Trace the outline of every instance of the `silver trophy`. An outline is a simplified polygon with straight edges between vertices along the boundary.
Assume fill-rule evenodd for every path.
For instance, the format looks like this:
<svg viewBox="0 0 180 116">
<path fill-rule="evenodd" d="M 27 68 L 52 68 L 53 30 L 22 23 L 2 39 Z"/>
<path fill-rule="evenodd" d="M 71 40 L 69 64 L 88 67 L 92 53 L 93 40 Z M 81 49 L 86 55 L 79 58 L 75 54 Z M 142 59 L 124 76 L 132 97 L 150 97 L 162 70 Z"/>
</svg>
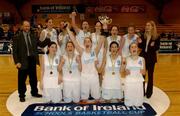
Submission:
<svg viewBox="0 0 180 116">
<path fill-rule="evenodd" d="M 105 15 L 103 16 L 98 16 L 99 21 L 103 24 L 111 24 L 112 23 L 112 19 Z"/>
</svg>

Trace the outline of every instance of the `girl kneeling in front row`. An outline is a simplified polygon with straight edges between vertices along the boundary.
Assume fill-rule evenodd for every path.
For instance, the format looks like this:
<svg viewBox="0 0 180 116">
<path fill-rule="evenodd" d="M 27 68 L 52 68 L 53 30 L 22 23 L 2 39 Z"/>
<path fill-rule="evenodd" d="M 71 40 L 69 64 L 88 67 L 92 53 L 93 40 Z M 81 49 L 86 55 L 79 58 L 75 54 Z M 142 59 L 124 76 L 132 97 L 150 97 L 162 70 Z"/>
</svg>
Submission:
<svg viewBox="0 0 180 116">
<path fill-rule="evenodd" d="M 129 47 L 131 55 L 130 56 L 126 58 L 126 64 L 125 69 L 127 76 L 126 74 L 125 83 L 125 88 L 124 92 L 125 96 L 125 100 L 124 102 L 126 106 L 133 106 L 133 105 L 137 106 L 141 106 L 143 104 L 144 98 L 143 84 L 144 80 L 143 76 L 145 73 L 145 62 L 143 57 L 138 56 L 138 47 L 136 43 L 131 43 Z"/>
<path fill-rule="evenodd" d="M 63 79 L 63 97 L 65 102 L 67 103 L 71 102 L 75 102 L 76 103 L 80 101 L 80 72 L 82 67 L 81 66 L 81 62 L 80 57 L 76 54 L 75 53 L 75 47 L 72 41 L 68 41 L 65 46 L 66 50 L 65 54 L 61 57 L 61 59 L 60 63 L 59 68 L 62 73 Z"/>
<path fill-rule="evenodd" d="M 103 59 L 103 64 L 102 64 L 105 69 L 105 73 L 103 77 L 102 86 L 102 98 L 106 100 L 106 102 L 110 102 L 110 100 L 115 99 L 119 101 L 120 102 L 123 97 L 121 83 L 121 79 L 120 81 L 121 75 L 120 76 L 122 61 L 122 57 L 118 55 L 118 51 L 119 45 L 116 41 L 114 41 L 110 43 L 109 51 L 110 51 L 108 55 L 103 55 L 107 57 L 106 58 L 104 57 L 106 59 Z"/>
<path fill-rule="evenodd" d="M 57 53 L 57 44 L 54 42 L 50 42 L 48 46 L 48 49 L 47 54 L 46 54 L 42 56 L 41 65 L 41 78 L 40 87 L 43 91 L 43 99 L 44 97 L 47 102 L 59 103 L 62 99 L 62 94 L 61 90 L 60 85 L 62 82 L 62 78 L 58 70 L 59 61 L 59 55 L 55 54 Z"/>
</svg>

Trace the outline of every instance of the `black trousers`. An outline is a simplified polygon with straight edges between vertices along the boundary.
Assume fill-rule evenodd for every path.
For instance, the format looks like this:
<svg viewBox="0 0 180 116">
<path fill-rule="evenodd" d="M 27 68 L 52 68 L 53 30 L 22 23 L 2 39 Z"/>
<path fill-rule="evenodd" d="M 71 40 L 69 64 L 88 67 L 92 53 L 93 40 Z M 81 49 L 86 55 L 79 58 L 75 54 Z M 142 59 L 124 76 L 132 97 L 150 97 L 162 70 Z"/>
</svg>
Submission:
<svg viewBox="0 0 180 116">
<path fill-rule="evenodd" d="M 155 65 L 155 63 L 150 63 L 152 64 L 148 64 L 146 65 L 146 69 L 148 72 L 148 79 L 146 91 L 146 95 L 148 98 L 151 97 L 151 96 L 153 92 L 153 78 L 155 77 L 153 77 Z"/>
<path fill-rule="evenodd" d="M 36 66 L 36 58 L 31 56 L 29 56 L 27 60 L 28 60 L 28 68 L 26 69 L 18 69 L 18 89 L 19 97 L 25 97 L 25 93 L 27 89 L 26 88 L 26 81 L 28 75 L 29 77 L 29 81 L 31 88 L 31 94 L 34 95 L 38 93 L 37 85 L 37 81 Z"/>
</svg>

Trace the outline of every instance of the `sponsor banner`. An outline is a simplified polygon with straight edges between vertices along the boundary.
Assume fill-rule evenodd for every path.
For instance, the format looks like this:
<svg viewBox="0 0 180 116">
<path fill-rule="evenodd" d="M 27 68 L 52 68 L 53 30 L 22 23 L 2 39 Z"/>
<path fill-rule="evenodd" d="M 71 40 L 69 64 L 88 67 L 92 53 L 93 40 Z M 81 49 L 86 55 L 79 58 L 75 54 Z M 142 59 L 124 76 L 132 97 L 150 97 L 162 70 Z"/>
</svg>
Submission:
<svg viewBox="0 0 180 116">
<path fill-rule="evenodd" d="M 90 6 L 86 7 L 86 12 L 93 13 L 144 13 L 146 12 L 146 8 L 145 5 L 105 5 L 103 6 Z"/>
<path fill-rule="evenodd" d="M 160 40 L 160 46 L 159 53 L 180 53 L 180 40 L 176 39 L 172 40 Z"/>
<path fill-rule="evenodd" d="M 42 103 L 40 104 L 33 104 L 27 107 L 27 109 L 23 112 L 22 116 L 95 116 L 93 115 L 102 116 L 152 116 L 156 115 L 156 113 L 152 107 L 149 104 L 145 103 L 141 106 L 125 106 L 124 103 L 111 103 L 93 104 L 88 104 L 84 105 L 68 103 L 59 104 L 61 103 L 55 104 Z"/>
<path fill-rule="evenodd" d="M 146 6 L 144 5 L 137 5 L 133 4 L 131 5 L 132 4 L 125 5 L 127 4 L 123 5 L 103 5 L 97 6 L 99 5 L 80 5 L 82 4 L 78 5 L 60 5 L 52 4 L 50 5 L 32 5 L 32 13 L 72 13 L 70 12 L 75 11 L 79 13 L 145 13 L 146 11 Z"/>
<path fill-rule="evenodd" d="M 84 13 L 85 11 L 85 6 L 83 5 L 58 5 L 54 4 L 54 5 L 52 4 L 50 5 L 32 5 L 32 13 L 50 13 L 48 14 L 55 13 L 72 13 L 70 12 L 75 11 L 79 13 Z"/>
<path fill-rule="evenodd" d="M 12 50 L 12 45 L 10 41 L 0 41 L 0 54 L 10 54 Z"/>
</svg>

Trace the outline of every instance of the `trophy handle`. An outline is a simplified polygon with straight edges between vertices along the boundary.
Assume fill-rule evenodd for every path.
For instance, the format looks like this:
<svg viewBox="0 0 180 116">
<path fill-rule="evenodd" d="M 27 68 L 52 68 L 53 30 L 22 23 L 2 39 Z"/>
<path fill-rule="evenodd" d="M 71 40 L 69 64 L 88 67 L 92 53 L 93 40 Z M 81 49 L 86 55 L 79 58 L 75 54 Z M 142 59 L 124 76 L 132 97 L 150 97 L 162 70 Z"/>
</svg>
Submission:
<svg viewBox="0 0 180 116">
<path fill-rule="evenodd" d="M 109 19 L 107 23 L 107 24 L 111 24 L 112 23 L 112 19 Z"/>
<path fill-rule="evenodd" d="M 99 20 L 103 25 L 104 21 L 102 20 L 105 20 L 101 18 L 103 17 L 99 16 L 98 17 Z"/>
</svg>

